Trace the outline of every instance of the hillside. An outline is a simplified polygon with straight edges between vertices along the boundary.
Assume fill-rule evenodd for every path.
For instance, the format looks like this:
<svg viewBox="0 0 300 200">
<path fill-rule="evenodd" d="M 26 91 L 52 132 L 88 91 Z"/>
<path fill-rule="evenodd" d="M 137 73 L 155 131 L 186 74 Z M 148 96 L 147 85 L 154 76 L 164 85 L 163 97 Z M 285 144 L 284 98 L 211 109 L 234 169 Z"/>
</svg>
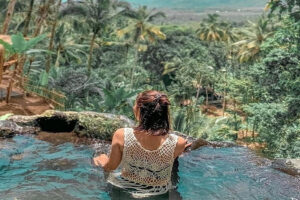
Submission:
<svg viewBox="0 0 300 200">
<path fill-rule="evenodd" d="M 254 8 L 260 7 L 261 9 L 266 4 L 267 0 L 125 0 L 135 6 L 146 5 L 153 8 L 161 8 L 178 9 L 198 11 L 202 11 L 208 9 L 216 8 L 220 9 L 224 9 L 224 8 L 229 10 L 233 9 Z"/>
<path fill-rule="evenodd" d="M 133 7 L 138 7 L 144 5 L 150 8 L 153 8 L 159 11 L 162 11 L 166 14 L 167 18 L 156 21 L 156 23 L 167 23 L 176 24 L 197 23 L 205 18 L 209 14 L 217 13 L 225 20 L 236 22 L 244 22 L 248 20 L 255 21 L 263 12 L 267 0 L 125 0 L 130 3 L 131 3 Z"/>
</svg>

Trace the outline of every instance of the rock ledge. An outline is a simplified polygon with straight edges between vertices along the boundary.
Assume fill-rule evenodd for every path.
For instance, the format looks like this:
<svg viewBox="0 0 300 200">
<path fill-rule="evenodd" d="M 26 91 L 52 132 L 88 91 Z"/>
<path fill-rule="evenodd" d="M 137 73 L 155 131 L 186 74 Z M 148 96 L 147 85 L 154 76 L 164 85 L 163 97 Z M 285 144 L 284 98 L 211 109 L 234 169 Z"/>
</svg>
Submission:
<svg viewBox="0 0 300 200">
<path fill-rule="evenodd" d="M 0 125 L 0 137 L 11 137 L 16 134 L 22 133 L 26 133 L 29 131 L 26 129 L 38 130 L 52 132 L 75 132 L 79 137 L 83 137 L 96 138 L 104 140 L 111 140 L 113 134 L 116 129 L 123 127 L 130 127 L 134 125 L 133 121 L 126 117 L 121 115 L 116 115 L 104 113 L 88 112 L 66 112 L 51 110 L 49 110 L 40 115 L 29 116 L 25 116 L 17 115 L 9 117 L 7 121 L 1 123 L 7 124 L 4 126 Z"/>
</svg>

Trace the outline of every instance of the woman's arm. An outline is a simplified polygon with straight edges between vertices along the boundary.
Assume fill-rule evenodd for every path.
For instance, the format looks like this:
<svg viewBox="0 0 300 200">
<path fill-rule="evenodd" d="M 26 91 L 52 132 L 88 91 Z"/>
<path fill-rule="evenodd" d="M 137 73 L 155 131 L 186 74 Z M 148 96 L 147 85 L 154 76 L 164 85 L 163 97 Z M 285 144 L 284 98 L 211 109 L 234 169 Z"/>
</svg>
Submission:
<svg viewBox="0 0 300 200">
<path fill-rule="evenodd" d="M 119 165 L 122 159 L 122 153 L 124 145 L 124 129 L 119 129 L 114 133 L 112 141 L 111 152 L 109 157 L 105 154 L 101 154 L 100 156 L 93 158 L 95 165 L 103 167 L 104 170 L 107 171 L 111 171 L 116 169 Z"/>
<path fill-rule="evenodd" d="M 174 158 L 176 158 L 182 154 L 186 148 L 192 145 L 191 143 L 187 144 L 187 140 L 182 137 L 178 137 L 178 139 L 174 154 Z"/>
</svg>

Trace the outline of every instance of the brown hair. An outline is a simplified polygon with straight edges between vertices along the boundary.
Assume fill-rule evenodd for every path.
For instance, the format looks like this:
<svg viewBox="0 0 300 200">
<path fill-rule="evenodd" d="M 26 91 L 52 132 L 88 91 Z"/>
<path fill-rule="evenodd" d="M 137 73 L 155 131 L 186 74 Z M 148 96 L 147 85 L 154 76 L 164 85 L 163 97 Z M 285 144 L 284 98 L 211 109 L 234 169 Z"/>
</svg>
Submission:
<svg viewBox="0 0 300 200">
<path fill-rule="evenodd" d="M 134 129 L 137 131 L 145 131 L 152 135 L 159 136 L 168 134 L 170 129 L 170 125 L 169 108 L 170 102 L 166 94 L 153 90 L 149 90 L 141 93 L 137 96 L 134 108 L 134 112 L 136 117 L 140 124 Z"/>
</svg>

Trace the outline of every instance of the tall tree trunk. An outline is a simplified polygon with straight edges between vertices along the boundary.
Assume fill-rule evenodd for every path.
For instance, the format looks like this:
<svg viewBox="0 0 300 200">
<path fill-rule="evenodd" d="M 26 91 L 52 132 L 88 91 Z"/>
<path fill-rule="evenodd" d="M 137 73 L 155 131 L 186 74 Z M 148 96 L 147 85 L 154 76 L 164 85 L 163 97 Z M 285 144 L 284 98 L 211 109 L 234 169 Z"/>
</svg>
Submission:
<svg viewBox="0 0 300 200">
<path fill-rule="evenodd" d="M 29 65 L 27 73 L 27 77 L 28 76 L 31 70 L 33 61 L 34 61 L 34 57 L 30 57 L 32 58 L 29 58 Z"/>
<path fill-rule="evenodd" d="M 199 80 L 197 87 L 196 100 L 196 104 L 199 98 L 200 92 L 200 90 L 202 86 L 202 78 L 200 78 L 200 82 Z"/>
<path fill-rule="evenodd" d="M 91 72 L 91 68 L 92 60 L 93 56 L 94 44 L 96 37 L 97 33 L 94 32 L 90 43 L 89 57 L 88 60 L 88 69 L 89 73 Z"/>
<path fill-rule="evenodd" d="M 51 51 L 53 50 L 54 37 L 55 37 L 57 23 L 58 21 L 58 17 L 59 9 L 61 5 L 62 0 L 59 0 L 58 3 L 56 10 L 56 15 L 52 25 L 51 32 L 50 40 L 48 50 Z M 49 54 L 47 59 L 46 66 L 46 70 L 48 73 L 51 67 L 51 55 Z"/>
<path fill-rule="evenodd" d="M 130 86 L 131 84 L 130 88 L 130 91 L 133 91 L 134 81 L 133 82 L 134 76 L 134 75 L 136 68 L 138 64 L 138 48 L 136 48 L 135 51 L 135 64 L 132 68 L 131 73 L 131 79 L 130 83 L 131 81 Z"/>
<path fill-rule="evenodd" d="M 59 60 L 61 56 L 61 49 L 62 48 L 58 47 L 56 55 L 57 55 L 55 63 L 55 67 L 59 67 Z"/>
<path fill-rule="evenodd" d="M 15 67 L 11 77 L 10 78 L 9 83 L 7 88 L 6 99 L 6 103 L 9 103 L 11 98 L 12 89 L 15 83 L 15 77 L 17 74 L 18 67 L 19 63 L 17 62 L 15 65 Z M 17 59 L 19 62 L 19 57 Z"/>
<path fill-rule="evenodd" d="M 26 37 L 28 33 L 28 30 L 31 19 L 33 9 L 34 3 L 35 0 L 30 0 L 29 10 L 28 11 L 25 21 L 23 32 L 24 37 Z"/>
<path fill-rule="evenodd" d="M 201 87 L 201 85 L 198 85 L 197 88 L 196 99 L 196 103 L 198 101 Z"/>
<path fill-rule="evenodd" d="M 205 112 L 209 111 L 208 110 L 208 87 L 207 85 L 205 89 L 206 93 L 206 107 Z"/>
<path fill-rule="evenodd" d="M 235 127 L 235 131 L 238 131 L 238 127 L 237 116 L 236 106 L 236 102 L 234 98 L 233 100 L 234 106 L 234 115 Z"/>
<path fill-rule="evenodd" d="M 3 47 L 1 45 L 0 47 L 0 84 L 1 84 L 3 76 L 3 75 L 4 65 L 3 67 L 4 63 L 4 59 L 5 51 Z"/>
<path fill-rule="evenodd" d="M 252 137 L 254 140 L 255 134 L 256 124 L 257 122 L 256 117 L 253 123 Z"/>
<path fill-rule="evenodd" d="M 246 116 L 246 136 L 248 133 L 249 127 L 249 123 L 248 116 Z"/>
<path fill-rule="evenodd" d="M 21 55 L 19 58 L 18 64 L 17 75 L 19 76 L 18 81 L 19 79 L 19 84 L 20 88 L 23 88 L 24 82 L 23 71 L 25 63 L 27 58 L 26 55 Z"/>
<path fill-rule="evenodd" d="M 226 76 L 227 70 L 225 73 L 225 83 L 223 97 L 223 117 L 225 114 L 226 109 L 226 105 L 227 101 L 226 103 L 226 97 L 227 93 L 226 92 L 227 82 L 226 78 L 228 77 Z"/>
<path fill-rule="evenodd" d="M 10 22 L 14 12 L 14 8 L 16 3 L 16 0 L 10 0 L 10 2 L 9 2 L 7 11 L 5 20 L 3 24 L 2 33 L 2 34 L 6 35 L 8 31 Z"/>
<path fill-rule="evenodd" d="M 25 21 L 23 32 L 24 37 L 26 37 L 28 34 L 29 27 L 30 23 L 33 10 L 33 8 L 35 0 L 30 0 L 29 9 L 27 13 L 27 15 Z M 30 64 L 27 75 L 29 75 L 29 73 L 31 69 L 31 67 L 33 60 L 30 60 Z M 27 56 L 24 56 L 24 63 L 26 62 Z M 26 96 L 26 90 L 24 90 L 24 96 Z M 21 84 L 23 85 L 23 80 L 21 80 L 22 83 Z M 21 75 L 23 75 L 22 73 Z"/>
<path fill-rule="evenodd" d="M 51 4 L 55 3 L 54 2 L 54 0 L 50 0 L 46 1 L 41 5 L 39 9 L 40 9 L 40 15 L 37 20 L 36 25 L 36 29 L 35 29 L 33 37 L 35 37 L 39 35 L 42 28 L 43 23 L 46 18 L 48 17 L 49 11 Z"/>
<path fill-rule="evenodd" d="M 223 102 L 223 117 L 225 115 L 226 107 L 226 102 L 227 104 L 226 99 L 226 92 L 224 89 Z"/>
</svg>

